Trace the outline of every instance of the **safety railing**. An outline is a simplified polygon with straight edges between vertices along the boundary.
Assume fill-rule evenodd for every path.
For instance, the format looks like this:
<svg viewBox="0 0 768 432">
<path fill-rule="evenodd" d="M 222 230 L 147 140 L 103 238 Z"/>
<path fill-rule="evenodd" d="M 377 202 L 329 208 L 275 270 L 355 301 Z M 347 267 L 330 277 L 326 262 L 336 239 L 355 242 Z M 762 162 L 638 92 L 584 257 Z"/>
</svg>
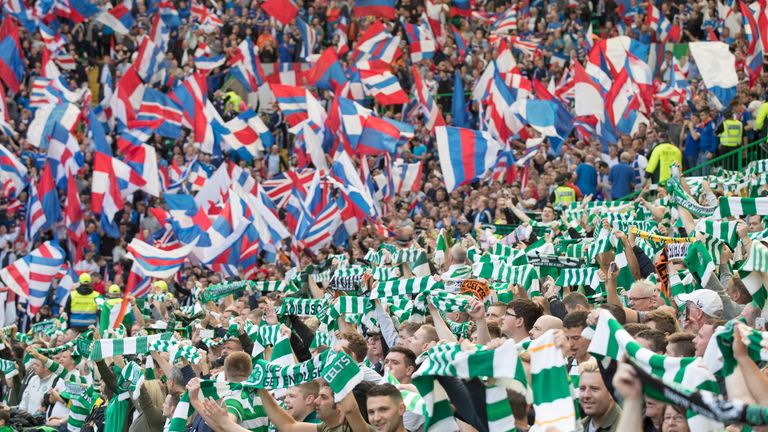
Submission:
<svg viewBox="0 0 768 432">
<path fill-rule="evenodd" d="M 768 144 L 765 137 L 738 148 L 731 151 L 714 157 L 701 164 L 685 169 L 682 174 L 687 177 L 706 176 L 720 168 L 727 170 L 742 172 L 750 162 L 763 159 L 768 159 Z M 639 191 L 635 191 L 619 199 L 625 201 L 633 200 L 639 195 Z"/>
</svg>

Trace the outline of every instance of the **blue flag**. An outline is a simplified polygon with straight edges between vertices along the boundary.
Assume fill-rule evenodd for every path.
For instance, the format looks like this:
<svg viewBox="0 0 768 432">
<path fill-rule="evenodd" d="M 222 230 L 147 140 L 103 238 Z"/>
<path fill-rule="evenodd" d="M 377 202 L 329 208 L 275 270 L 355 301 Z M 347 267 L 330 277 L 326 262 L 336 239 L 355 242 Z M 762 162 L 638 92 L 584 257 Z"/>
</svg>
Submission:
<svg viewBox="0 0 768 432">
<path fill-rule="evenodd" d="M 460 74 L 457 69 L 455 72 L 455 78 L 452 99 L 451 112 L 453 119 L 453 125 L 457 127 L 469 128 L 469 118 L 466 107 L 462 82 Z"/>
</svg>

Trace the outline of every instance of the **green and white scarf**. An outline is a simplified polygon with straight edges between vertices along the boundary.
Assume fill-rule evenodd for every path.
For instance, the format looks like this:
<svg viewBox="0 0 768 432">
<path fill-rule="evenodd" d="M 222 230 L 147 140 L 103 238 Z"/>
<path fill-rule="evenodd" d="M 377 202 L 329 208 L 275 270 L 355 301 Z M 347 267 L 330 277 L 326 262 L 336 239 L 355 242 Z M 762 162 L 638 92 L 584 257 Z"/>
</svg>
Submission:
<svg viewBox="0 0 768 432">
<path fill-rule="evenodd" d="M 412 249 L 402 249 L 397 251 L 391 256 L 391 265 L 407 264 L 415 276 L 426 276 L 430 275 L 430 271 L 429 267 L 428 258 L 425 252 L 421 250 L 410 248 Z"/>
<path fill-rule="evenodd" d="M 317 316 L 325 309 L 328 307 L 326 301 L 323 299 L 309 299 L 288 297 L 283 299 L 283 301 L 277 313 L 279 315 Z"/>
<path fill-rule="evenodd" d="M 400 390 L 406 410 L 413 413 L 423 416 L 425 416 L 426 410 L 423 398 L 416 392 L 405 390 Z M 388 368 L 384 368 L 384 375 L 381 384 L 389 383 L 395 385 L 396 387 L 400 385 L 399 381 L 391 373 Z"/>
<path fill-rule="evenodd" d="M 714 335 L 710 339 L 703 357 L 705 363 L 708 369 L 716 375 L 722 377 L 726 377 L 731 375 L 737 366 L 737 362 L 733 353 L 733 336 L 734 328 L 738 329 L 737 331 L 746 347 L 750 358 L 757 363 L 768 361 L 768 350 L 764 347 L 768 346 L 768 333 L 751 328 L 736 320 L 732 320 L 722 326 L 717 328 Z"/>
<path fill-rule="evenodd" d="M 440 376 L 451 376 L 465 379 L 480 378 L 493 378 L 498 385 L 486 386 L 486 400 L 489 431 L 494 432 L 510 431 L 515 429 L 515 421 L 508 402 L 505 387 L 527 395 L 527 380 L 513 340 L 508 340 L 501 346 L 493 350 L 480 348 L 472 351 L 462 351 L 460 345 L 456 343 L 441 344 L 430 349 L 424 356 L 425 360 L 413 377 L 413 381 L 424 401 L 426 409 L 424 432 L 447 431 L 454 431 L 458 429 L 447 394 L 435 377 Z"/>
<path fill-rule="evenodd" d="M 156 340 L 151 343 L 150 350 L 170 353 L 170 363 L 173 364 L 178 359 L 182 358 L 193 364 L 199 364 L 201 357 L 198 348 L 188 345 L 183 345 L 179 342 L 174 340 Z"/>
<path fill-rule="evenodd" d="M 19 374 L 19 372 L 15 361 L 3 359 L 0 359 L 0 370 L 3 374 L 6 379 L 10 379 Z"/>
<path fill-rule="evenodd" d="M 262 405 L 261 400 L 254 392 L 249 391 L 247 386 L 242 383 L 233 383 L 222 381 L 202 380 L 200 384 L 200 396 L 204 398 L 211 398 L 218 401 L 223 400 L 228 410 L 233 409 L 237 414 L 238 424 L 244 428 L 253 431 L 266 432 L 268 427 L 268 419 Z M 185 432 L 187 420 L 195 411 L 189 400 L 188 392 L 184 392 L 168 425 L 168 432 Z"/>
<path fill-rule="evenodd" d="M 763 282 L 763 274 L 768 273 L 768 247 L 764 246 L 760 241 L 753 241 L 751 245 L 749 254 L 740 267 L 739 273 L 743 282 L 753 298 L 753 303 L 762 309 L 765 307 L 768 296 L 768 292 Z"/>
<path fill-rule="evenodd" d="M 210 301 L 217 301 L 229 295 L 248 289 L 251 282 L 247 280 L 243 281 L 231 282 L 225 282 L 209 286 L 201 293 L 200 300 L 202 303 L 206 303 Z"/>
<path fill-rule="evenodd" d="M 167 332 L 154 335 L 133 337 L 118 339 L 101 339 L 94 341 L 93 348 L 90 354 L 90 360 L 96 361 L 115 356 L 120 355 L 147 354 L 150 350 L 153 342 L 160 340 L 169 340 L 173 337 L 173 332 Z"/>
<path fill-rule="evenodd" d="M 739 221 L 724 221 L 708 219 L 700 219 L 695 226 L 695 231 L 717 239 L 729 245 L 731 249 L 735 249 L 739 240 L 736 229 Z"/>
<path fill-rule="evenodd" d="M 377 283 L 370 294 L 370 300 L 396 297 L 414 295 L 430 291 L 435 288 L 442 287 L 442 282 L 438 282 L 431 276 L 419 277 L 389 281 L 382 281 Z"/>
<path fill-rule="evenodd" d="M 566 361 L 560 348 L 555 345 L 554 331 L 550 330 L 532 341 L 528 347 L 530 358 L 531 385 L 533 396 L 533 404 L 536 415 L 535 428 L 542 430 L 552 428 L 562 431 L 571 431 L 576 429 L 577 417 L 573 397 L 574 391 L 569 379 Z"/>
<path fill-rule="evenodd" d="M 655 353 L 641 346 L 613 317 L 609 311 L 601 308 L 597 325 L 593 332 L 589 329 L 585 329 L 585 337 L 592 333 L 588 352 L 600 361 L 619 360 L 625 355 L 629 357 L 639 366 L 651 374 L 663 380 L 676 383 L 685 388 L 706 390 L 718 393 L 720 389 L 714 376 L 704 365 L 702 359 L 698 357 L 682 358 L 669 357 Z M 711 420 L 699 415 L 689 412 L 689 424 L 691 430 L 702 431 L 718 430 L 723 427 L 722 423 Z"/>
<path fill-rule="evenodd" d="M 719 202 L 719 215 L 715 215 L 724 218 L 730 216 L 759 215 L 768 215 L 768 198 L 751 198 L 729 197 L 720 197 Z"/>
<path fill-rule="evenodd" d="M 436 266 L 440 267 L 444 264 L 445 260 L 445 255 L 447 251 L 447 243 L 444 229 L 440 229 L 436 240 L 436 244 L 435 251 L 433 254 L 433 261 Z"/>
<path fill-rule="evenodd" d="M 83 429 L 86 419 L 91 412 L 99 396 L 93 386 L 89 386 L 85 391 L 78 395 L 73 395 L 71 402 L 67 424 L 67 428 L 69 432 L 79 432 Z"/>
</svg>

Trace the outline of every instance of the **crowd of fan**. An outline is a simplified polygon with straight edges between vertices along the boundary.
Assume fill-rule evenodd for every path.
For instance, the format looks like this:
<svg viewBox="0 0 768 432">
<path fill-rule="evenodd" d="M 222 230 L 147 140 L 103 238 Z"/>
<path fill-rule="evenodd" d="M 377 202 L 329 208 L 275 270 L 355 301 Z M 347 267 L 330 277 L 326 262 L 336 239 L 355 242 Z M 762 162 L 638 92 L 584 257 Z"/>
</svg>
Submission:
<svg viewBox="0 0 768 432">
<path fill-rule="evenodd" d="M 83 430 L 161 431 L 184 393 L 197 394 L 200 378 L 242 382 L 251 375 L 251 342 L 245 333 L 244 322 L 286 325 L 296 359 L 303 362 L 326 349 L 346 350 L 364 371 L 364 383 L 350 396 L 335 404 L 331 387 L 314 381 L 286 390 L 280 407 L 267 390 L 258 392 L 269 420 L 279 431 L 417 431 L 425 419 L 403 407 L 400 390 L 413 388 L 410 381 L 425 353 L 438 342 L 457 340 L 443 321 L 472 322 L 471 342 L 497 347 L 503 337 L 522 343 L 553 329 L 567 360 L 582 414 L 583 429 L 591 431 L 689 431 L 684 409 L 643 397 L 637 376 L 622 364 L 613 376 L 592 360 L 581 332 L 595 321 L 595 308 L 607 308 L 646 349 L 672 357 L 702 356 L 716 328 L 742 313 L 754 323 L 751 295 L 728 268 L 733 252 L 723 249 L 715 288 L 697 290 L 683 302 L 684 316 L 665 304 L 656 285 L 641 280 L 656 271 L 631 236 L 615 233 L 637 259 L 628 261 L 638 280 L 626 294 L 628 308 L 622 305 L 607 261 L 600 264 L 608 296 L 600 306 L 578 291 L 543 280 L 542 295 L 529 298 L 524 287 L 512 286 L 514 301 L 472 302 L 472 310 L 443 317 L 432 309 L 425 325 L 398 321 L 377 304 L 379 331 L 361 330 L 345 322 L 334 347 L 322 346 L 310 349 L 318 319 L 275 315 L 283 295 L 252 292 L 205 307 L 201 328 L 213 330 L 217 337 L 230 337 L 218 348 L 205 347 L 199 331 L 189 339 L 205 353 L 200 364 L 170 363 L 167 354 L 151 352 L 157 376 L 130 390 L 131 405 L 105 423 L 105 413 L 118 393 L 123 358 L 91 362 L 70 350 L 49 358 L 37 351 L 73 341 L 84 329 L 74 327 L 51 335 L 35 334 L 28 339 L 16 338 L 16 329 L 0 333 L 3 344 L 0 357 L 15 360 L 21 373 L 4 381 L 0 430 L 41 425 L 71 431 L 71 406 L 62 394 L 71 375 L 90 377 L 95 369 L 101 377 L 100 401 L 88 415 Z M 431 265 L 435 276 L 467 266 L 473 261 L 466 255 L 482 225 L 551 225 L 559 220 L 553 205 L 581 201 L 618 199 L 669 178 L 670 161 L 691 169 L 724 151 L 719 140 L 724 119 L 736 119 L 743 125 L 743 144 L 765 136 L 767 73 L 753 86 L 741 83 L 735 100 L 723 113 L 715 110 L 692 62 L 687 75 L 693 86 L 692 98 L 679 105 L 656 103 L 651 122 L 603 151 L 601 144 L 569 137 L 559 157 L 549 153 L 547 141 L 511 181 L 472 183 L 448 194 L 443 183 L 433 137 L 423 125 L 416 125 L 416 137 L 397 151 L 405 161 L 424 161 L 422 190 L 383 204 L 387 210 L 382 222 L 395 236 L 388 240 L 372 225 L 363 226 L 347 245 L 334 245 L 314 256 L 302 255 L 302 266 L 324 264 L 330 255 L 346 253 L 353 264 L 388 241 L 401 248 L 416 247 L 434 254 L 437 232 L 443 228 L 453 243 L 444 266 Z M 517 37 L 540 41 L 541 54 L 533 58 L 517 53 L 520 73 L 545 83 L 558 82 L 572 60 L 583 61 L 588 51 L 588 27 L 601 39 L 618 35 L 617 22 L 624 18 L 628 35 L 646 43 L 656 39 L 644 22 L 645 4 L 639 3 L 619 17 L 614 1 L 535 2 L 519 17 Z M 210 34 L 187 22 L 190 4 L 182 0 L 175 4 L 184 24 L 172 33 L 168 56 L 173 66 L 169 74 L 178 81 L 193 73 L 192 54 L 201 42 L 215 54 L 232 50 L 247 36 L 254 38 L 262 63 L 300 62 L 300 35 L 293 24 L 282 28 L 253 2 L 209 2 L 225 21 L 221 31 Z M 126 258 L 126 246 L 135 236 L 149 241 L 162 226 L 148 208 L 163 206 L 162 200 L 138 193 L 116 216 L 122 236 L 113 239 L 101 232 L 99 218 L 86 211 L 88 245 L 83 261 L 74 263 L 75 270 L 93 277 L 81 285 L 109 298 L 124 287 L 130 263 Z M 150 28 L 147 6 L 140 0 L 132 6 L 137 22 L 129 36 L 119 36 L 94 21 L 60 28 L 79 66 L 68 73 L 72 88 L 88 87 L 94 102 L 104 95 L 101 68 L 110 68 L 115 83 L 130 64 L 138 36 Z M 489 26 L 476 18 L 453 17 L 448 19 L 464 36 L 471 54 L 462 62 L 451 34 L 432 60 L 417 64 L 446 115 L 449 111 L 454 69 L 460 69 L 465 89 L 471 89 L 496 51 L 489 41 Z M 161 322 L 173 321 L 174 309 L 195 304 L 195 293 L 221 281 L 220 277 L 200 266 L 188 266 L 172 281 L 155 284 L 152 292 L 164 300 L 131 300 L 134 323 L 126 335 L 138 335 Z M 6 98 L 11 122 L 21 138 L 2 142 L 25 164 L 34 178 L 41 153 L 23 139 L 33 115 L 29 102 L 31 82 L 41 66 L 40 38 L 21 30 L 28 73 L 22 91 Z M 744 64 L 745 36 L 727 31 L 714 3 L 677 2 L 663 2 L 662 13 L 685 29 L 682 42 L 705 40 L 710 29 L 734 48 L 738 64 Z M 269 179 L 297 165 L 282 113 L 269 108 L 258 107 L 278 143 L 248 168 L 255 179 Z M 5 201 L 0 206 L 0 257 L 3 268 L 31 248 L 18 233 L 27 209 Z M 248 416 L 234 406 L 191 398 L 198 414 L 189 420 L 191 430 L 235 431 Z M 723 383 L 723 390 L 768 406 L 768 378 L 746 354 L 739 338 L 735 338 L 736 359 L 749 379 L 739 384 Z M 320 46 L 329 46 L 339 40 L 329 16 L 350 15 L 351 4 L 335 1 L 300 4 L 300 14 L 316 29 Z M 484 403 L 459 383 L 451 395 L 452 408 L 462 430 L 489 431 Z M 176 141 L 154 136 L 151 142 L 160 157 L 182 166 L 198 159 L 211 167 L 211 157 L 202 154 L 189 135 Z M 23 303 L 19 304 L 19 333 L 72 309 L 55 303 L 55 286 L 40 313 L 29 320 Z M 76 132 L 87 161 L 76 181 L 84 209 L 90 209 L 92 147 L 81 129 Z M 528 430 L 534 419 L 531 405 L 512 392 L 509 397 L 518 430 Z M 287 259 L 261 265 L 256 280 L 282 280 L 290 268 Z M 745 254 L 749 236 L 766 228 L 760 216 L 751 216 L 738 228 Z M 407 49 L 392 70 L 405 90 L 412 86 Z M 415 22 L 425 9 L 420 2 L 402 0 L 397 15 Z M 241 108 L 227 103 L 226 92 L 212 90 L 211 99 L 225 119 Z M 347 35 L 350 47 L 373 19 L 351 18 Z M 507 10 L 508 2 L 488 2 L 475 7 L 491 14 Z M 677 157 L 654 155 L 654 149 L 664 142 L 678 149 Z M 221 87 L 225 71 L 215 69 L 207 79 L 211 90 Z M 401 385 L 380 383 L 385 366 Z M 477 104 L 468 106 L 473 129 L 478 127 Z M 551 242 L 567 234 L 555 227 L 545 238 Z M 525 142 L 511 142 L 518 157 L 526 152 Z M 391 32 L 405 38 L 400 23 L 388 23 Z M 374 106 L 376 111 L 397 117 L 397 109 Z M 55 237 L 66 228 L 60 225 L 38 241 Z M 230 317 L 239 325 L 234 338 L 228 331 Z M 659 201 L 642 202 L 650 209 L 660 209 Z M 599 228 L 585 224 L 585 238 Z M 661 67 L 662 76 L 672 60 L 668 55 Z M 444 16 L 449 17 L 449 4 L 442 4 Z M 326 104 L 333 96 L 320 94 Z M 17 200 L 26 204 L 26 191 Z"/>
</svg>

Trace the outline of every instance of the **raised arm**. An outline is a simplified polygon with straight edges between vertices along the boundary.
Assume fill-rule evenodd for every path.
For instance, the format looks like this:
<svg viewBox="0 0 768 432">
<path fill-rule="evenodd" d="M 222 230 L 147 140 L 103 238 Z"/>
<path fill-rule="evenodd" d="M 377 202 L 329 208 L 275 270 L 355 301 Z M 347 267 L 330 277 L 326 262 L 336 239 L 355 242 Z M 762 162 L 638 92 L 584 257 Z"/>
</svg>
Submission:
<svg viewBox="0 0 768 432">
<path fill-rule="evenodd" d="M 291 415 L 281 408 L 269 392 L 265 389 L 259 389 L 258 394 L 261 399 L 263 407 L 270 421 L 275 425 L 276 429 L 282 432 L 317 432 L 317 425 L 309 423 L 299 422 L 294 419 Z"/>
</svg>

